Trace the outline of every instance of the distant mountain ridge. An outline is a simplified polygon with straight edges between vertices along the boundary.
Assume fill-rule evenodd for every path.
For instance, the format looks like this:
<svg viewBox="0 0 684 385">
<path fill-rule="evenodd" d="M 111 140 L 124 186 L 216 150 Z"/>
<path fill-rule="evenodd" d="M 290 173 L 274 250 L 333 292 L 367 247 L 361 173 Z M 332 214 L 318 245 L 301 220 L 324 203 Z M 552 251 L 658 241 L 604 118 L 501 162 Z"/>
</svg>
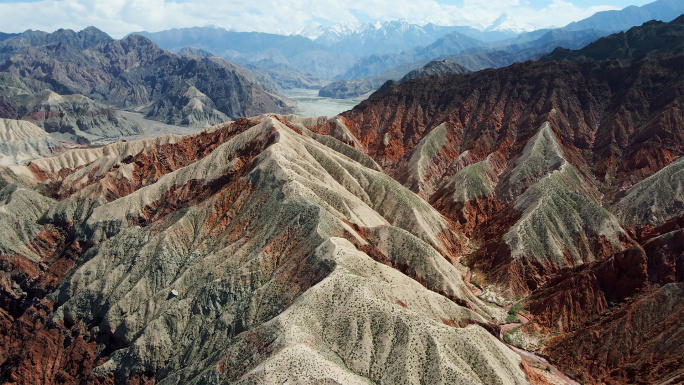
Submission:
<svg viewBox="0 0 684 385">
<path fill-rule="evenodd" d="M 540 58 L 541 61 L 566 60 L 578 61 L 583 60 L 614 60 L 630 62 L 631 60 L 663 51 L 674 52 L 684 52 L 684 15 L 681 15 L 668 23 L 654 20 L 637 27 L 633 27 L 626 31 L 604 37 L 580 49 L 570 50 L 559 47 L 552 52 Z"/>
<path fill-rule="evenodd" d="M 91 26 L 77 32 L 69 29 L 59 29 L 55 32 L 49 33 L 41 31 L 28 30 L 22 33 L 9 36 L 4 40 L 2 53 L 12 50 L 17 50 L 23 47 L 62 44 L 69 44 L 78 49 L 83 50 L 101 44 L 115 40 L 97 28 Z"/>
<path fill-rule="evenodd" d="M 449 34 L 428 47 L 418 49 L 420 54 L 411 55 L 404 53 L 384 56 L 376 55 L 362 59 L 341 77 L 348 79 L 377 76 L 402 65 L 416 68 L 424 64 L 426 59 L 448 58 L 472 70 L 510 65 L 515 62 L 532 59 L 541 54 L 549 52 L 558 46 L 573 49 L 580 48 L 601 37 L 637 26 L 654 19 L 669 22 L 684 12 L 684 2 L 676 0 L 658 0 L 640 7 L 628 7 L 623 10 L 600 12 L 586 19 L 572 23 L 562 28 L 528 31 L 524 28 L 519 28 L 520 36 L 485 45 L 479 44 L 461 45 L 462 39 L 452 37 L 455 44 L 449 44 Z M 503 15 L 492 27 L 498 24 L 503 24 L 510 21 L 507 16 Z"/>
<path fill-rule="evenodd" d="M 418 25 L 402 19 L 380 23 L 359 25 L 357 29 L 340 31 L 334 27 L 325 29 L 323 33 L 313 41 L 339 52 L 350 53 L 356 55 L 379 55 L 400 52 L 413 49 L 420 46 L 426 46 L 434 43 L 450 33 L 466 29 L 465 27 L 453 26 L 439 26 L 434 24 Z M 472 33 L 476 34 L 478 30 L 472 29 Z M 479 35 L 487 35 L 485 32 Z"/>
<path fill-rule="evenodd" d="M 506 40 L 511 44 L 503 45 L 494 45 L 487 47 L 477 47 L 464 50 L 455 55 L 449 55 L 444 57 L 468 68 L 473 71 L 489 68 L 497 68 L 528 60 L 533 60 L 544 54 L 549 52 L 558 47 L 565 47 L 571 49 L 580 48 L 610 33 L 609 32 L 596 30 L 567 31 L 560 29 L 547 30 L 540 36 L 532 40 L 522 39 Z"/>
<path fill-rule="evenodd" d="M 641 24 L 652 19 L 669 21 L 684 11 L 684 6 L 679 0 L 659 0 L 641 7 L 628 7 L 619 11 L 600 12 L 588 18 L 561 28 L 535 30 L 534 26 L 519 23 L 504 13 L 490 26 L 480 29 L 464 26 L 439 26 L 434 24 L 418 25 L 402 19 L 376 23 L 349 23 L 301 31 L 307 36 L 230 31 L 217 27 L 180 28 L 151 33 L 139 32 L 163 48 L 176 52 L 186 46 L 195 46 L 232 61 L 259 69 L 271 67 L 275 64 L 285 65 L 305 75 L 309 74 L 326 80 L 369 78 L 380 76 L 397 79 L 432 60 L 448 57 L 473 70 L 510 64 L 517 61 L 526 60 L 553 50 L 556 44 L 572 49 L 582 47 L 594 39 Z M 474 56 L 468 56 L 469 65 L 452 57 L 470 48 L 482 48 L 481 52 L 473 51 L 468 55 L 490 52 L 480 59 Z M 289 80 L 281 84 L 293 84 Z M 385 74 L 396 70 L 396 74 Z M 294 73 L 286 76 L 292 78 Z"/>
<path fill-rule="evenodd" d="M 177 28 L 165 31 L 150 33 L 145 31 L 133 33 L 146 37 L 164 49 L 176 52 L 187 46 L 192 46 L 207 51 L 231 61 L 245 65 L 251 64 L 259 66 L 263 65 L 284 64 L 306 74 L 311 74 L 321 78 L 329 78 L 343 71 L 354 62 L 353 55 L 335 52 L 302 36 L 290 36 L 256 32 L 237 32 L 215 27 L 194 27 L 192 28 Z"/>
<path fill-rule="evenodd" d="M 340 52 L 345 52 L 357 55 L 366 55 L 377 53 L 397 52 L 417 46 L 429 44 L 445 34 L 450 32 L 453 28 L 431 25 L 421 26 L 410 23 L 404 19 L 381 23 L 369 24 L 361 24 L 355 29 L 340 30 L 334 27 L 325 29 L 323 33 L 313 41 L 317 43 L 331 48 Z"/>
<path fill-rule="evenodd" d="M 488 44 L 472 44 L 466 47 L 467 41 L 457 32 L 444 36 L 431 45 L 396 54 L 374 55 L 362 58 L 344 74 L 337 77 L 361 84 L 382 84 L 389 79 L 396 80 L 409 71 L 423 66 L 431 59 L 447 59 L 474 71 L 489 68 L 499 68 L 518 62 L 536 59 L 558 47 L 569 49 L 578 49 L 606 35 L 644 23 L 654 18 L 667 22 L 672 20 L 684 11 L 684 3 L 670 0 L 659 0 L 641 7 L 628 7 L 620 11 L 601 12 L 583 21 L 572 23 L 564 28 L 544 29 L 522 33 L 515 37 Z M 494 25 L 508 22 L 508 18 L 503 15 Z M 348 95 L 356 95 L 355 91 Z"/>
<path fill-rule="evenodd" d="M 542 54 L 546 53 L 559 46 L 564 46 L 570 48 L 579 48 L 607 34 L 607 32 L 590 30 L 584 31 L 549 30 L 534 40 L 500 46 L 483 47 L 477 46 L 460 50 L 454 49 L 458 54 L 440 55 L 440 59 L 431 61 L 436 62 L 446 60 L 464 68 L 468 71 L 476 71 L 488 68 L 497 68 L 506 66 L 514 63 L 537 58 Z M 358 84 L 365 85 L 361 94 L 368 92 L 369 84 L 378 87 L 389 80 L 399 80 L 406 74 L 418 70 L 425 65 L 429 65 L 428 59 L 423 59 L 412 61 L 415 57 L 407 53 L 396 55 L 373 56 L 359 61 L 367 65 L 356 65 L 346 73 L 352 80 L 341 79 L 323 88 L 325 89 L 333 87 L 339 88 L 348 84 Z M 446 47 L 453 46 L 453 44 L 442 44 L 434 51 L 430 51 L 425 47 L 422 52 L 451 52 Z M 354 92 L 339 92 L 334 95 L 353 97 L 358 96 L 357 87 L 351 88 Z M 429 57 L 434 55 L 426 54 L 422 57 Z M 446 41 L 449 35 L 441 40 Z"/>
<path fill-rule="evenodd" d="M 515 36 L 514 33 L 498 31 L 480 31 L 474 28 L 461 26 L 442 26 L 427 24 L 422 26 L 402 20 L 395 20 L 382 23 L 343 25 L 324 28 L 319 32 L 313 34 L 312 39 L 299 35 L 281 35 L 252 32 L 237 32 L 215 27 L 178 28 L 159 32 L 139 32 L 135 33 L 148 37 L 162 48 L 177 52 L 185 46 L 194 46 L 238 63 L 264 68 L 277 64 L 286 65 L 305 74 L 309 73 L 321 78 L 330 79 L 349 71 L 354 65 L 361 66 L 370 61 L 377 55 L 395 55 L 401 52 L 415 52 L 420 56 L 434 57 L 435 53 L 419 53 L 424 47 L 431 46 L 425 50 L 453 53 L 460 48 L 483 45 L 483 41 L 491 41 Z M 365 61 L 357 63 L 358 58 Z"/>
<path fill-rule="evenodd" d="M 424 64 L 433 59 L 451 54 L 455 54 L 470 48 L 484 46 L 485 42 L 469 37 L 458 32 L 451 32 L 429 45 L 417 47 L 416 48 L 398 53 L 381 55 L 377 54 L 362 58 L 352 67 L 343 74 L 339 78 L 351 79 L 373 77 L 382 75 L 388 71 L 407 64 L 414 63 L 420 63 Z M 404 74 L 400 74 L 399 78 Z"/>
<path fill-rule="evenodd" d="M 467 39 L 477 35 L 472 33 L 455 31 L 442 37 L 435 42 L 425 47 L 419 47 L 399 53 L 375 54 L 361 58 L 345 73 L 337 77 L 338 79 L 359 80 L 364 84 L 381 84 L 388 79 L 398 79 L 406 73 L 421 66 L 434 59 L 449 59 L 474 71 L 486 68 L 498 68 L 517 62 L 538 58 L 559 46 L 570 49 L 580 48 L 606 35 L 641 24 L 654 18 L 664 21 L 670 21 L 684 11 L 684 3 L 671 0 L 659 0 L 641 7 L 629 7 L 623 10 L 597 14 L 583 21 L 572 23 L 566 27 L 553 29 L 543 29 L 527 32 L 532 26 L 516 28 L 520 35 L 495 42 L 486 43 L 473 43 Z M 512 22 L 506 15 L 502 15 L 489 29 L 496 30 L 497 26 Z M 604 22 L 602 18 L 607 18 L 621 22 Z"/>
<path fill-rule="evenodd" d="M 47 89 L 60 94 L 79 94 L 114 107 L 139 110 L 152 119 L 175 125 L 189 125 L 202 127 L 219 123 L 226 120 L 268 112 L 292 112 L 289 102 L 280 97 L 268 92 L 243 69 L 227 61 L 195 56 L 179 56 L 163 50 L 146 38 L 138 35 L 132 35 L 121 40 L 115 40 L 96 28 L 90 27 L 81 31 L 61 30 L 51 34 L 34 31 L 28 31 L 0 42 L 0 72 L 10 73 L 21 82 L 34 82 L 34 89 Z M 17 95 L 5 95 L 15 99 Z"/>
<path fill-rule="evenodd" d="M 342 23 L 327 27 L 318 27 L 314 29 L 304 29 L 295 35 L 305 36 L 324 45 L 337 43 L 347 38 L 365 36 L 379 32 L 386 33 L 390 30 L 400 25 L 405 30 L 411 29 L 420 30 L 437 37 L 424 45 L 434 42 L 438 38 L 450 32 L 458 32 L 464 35 L 484 41 L 489 42 L 512 37 L 522 32 L 529 31 L 532 26 L 518 24 L 505 14 L 504 14 L 491 25 L 480 29 L 468 26 L 450 25 L 439 25 L 432 23 L 421 25 L 408 22 L 404 19 L 391 21 L 368 23 Z"/>
<path fill-rule="evenodd" d="M 684 12 L 684 2 L 677 0 L 658 0 L 639 7 L 635 6 L 630 6 L 621 10 L 605 11 L 599 12 L 587 18 L 567 25 L 562 29 L 569 30 L 597 29 L 609 31 L 622 31 L 640 25 L 649 20 L 657 20 L 668 22 L 673 20 Z"/>
</svg>

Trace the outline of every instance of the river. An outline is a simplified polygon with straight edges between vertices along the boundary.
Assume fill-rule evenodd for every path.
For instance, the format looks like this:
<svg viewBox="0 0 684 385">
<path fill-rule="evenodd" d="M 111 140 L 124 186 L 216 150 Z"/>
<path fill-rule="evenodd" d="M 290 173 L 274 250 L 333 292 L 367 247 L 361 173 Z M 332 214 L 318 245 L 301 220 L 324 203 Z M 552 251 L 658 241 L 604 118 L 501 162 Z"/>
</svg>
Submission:
<svg viewBox="0 0 684 385">
<path fill-rule="evenodd" d="M 281 91 L 283 96 L 297 101 L 298 107 L 296 114 L 303 116 L 334 116 L 350 109 L 365 99 L 365 96 L 360 98 L 350 99 L 336 99 L 318 96 L 318 90 L 302 89 L 291 89 Z"/>
</svg>

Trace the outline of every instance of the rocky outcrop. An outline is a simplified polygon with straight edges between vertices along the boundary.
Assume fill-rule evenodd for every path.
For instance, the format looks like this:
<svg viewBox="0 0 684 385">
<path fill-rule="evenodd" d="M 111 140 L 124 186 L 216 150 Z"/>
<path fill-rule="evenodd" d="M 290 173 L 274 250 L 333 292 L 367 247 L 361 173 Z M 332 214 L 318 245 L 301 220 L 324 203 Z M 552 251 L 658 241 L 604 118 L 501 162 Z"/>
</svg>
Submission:
<svg viewBox="0 0 684 385">
<path fill-rule="evenodd" d="M 64 134 L 64 138 L 70 138 L 74 141 L 87 143 L 96 139 L 113 138 L 132 135 L 142 132 L 141 128 L 136 124 L 116 114 L 115 110 L 81 95 L 59 95 L 49 90 L 45 90 L 31 95 L 23 95 L 15 97 L 28 112 L 19 118 L 29 121 L 43 128 L 46 132 Z"/>
<path fill-rule="evenodd" d="M 0 117 L 7 119 L 17 119 L 17 112 L 18 106 L 11 100 L 4 95 L 0 95 Z"/>
<path fill-rule="evenodd" d="M 440 187 L 438 191 L 431 194 L 430 200 L 433 206 L 453 221 L 454 225 L 471 237 L 474 229 L 488 220 L 492 214 L 505 209 L 506 203 L 494 194 L 494 188 L 498 184 L 499 176 L 504 170 L 505 163 L 497 153 L 488 155 L 485 159 L 479 162 L 474 162 L 470 153 L 466 151 L 458 157 L 456 163 L 459 170 Z"/>
<path fill-rule="evenodd" d="M 209 127 L 217 122 L 228 121 L 229 117 L 216 109 L 213 101 L 193 86 L 188 86 L 185 91 L 180 87 L 166 93 L 165 97 L 154 103 L 150 110 L 146 116 L 150 118 L 164 122 L 168 124 L 196 127 Z M 177 108 L 183 104 L 182 110 Z"/>
<path fill-rule="evenodd" d="M 213 54 L 203 49 L 191 46 L 186 46 L 179 50 L 177 53 L 182 56 L 185 55 L 196 56 L 202 58 L 208 58 L 214 56 Z"/>
<path fill-rule="evenodd" d="M 663 168 L 653 175 L 637 183 L 620 194 L 621 196 L 612 209 L 625 225 L 641 230 L 638 235 L 641 239 L 648 236 L 643 232 L 658 227 L 673 219 L 684 217 L 684 156 Z"/>
<path fill-rule="evenodd" d="M 505 172 L 496 188 L 496 195 L 505 201 L 511 201 L 512 209 L 520 215 L 496 244 L 492 243 L 474 253 L 471 263 L 483 271 L 489 266 L 488 274 L 496 282 L 506 282 L 506 278 L 512 271 L 523 272 L 524 283 L 523 287 L 516 287 L 518 281 L 511 276 L 506 284 L 518 293 L 539 287 L 554 270 L 575 266 L 602 259 L 624 249 L 624 244 L 630 244 L 629 238 L 617 219 L 591 197 L 597 195 L 583 181 L 575 168 L 564 159 L 561 149 L 548 123 L 544 123 L 537 134 L 530 139 L 515 163 L 515 167 Z M 495 244 L 497 254 L 490 254 Z"/>
<path fill-rule="evenodd" d="M 650 240 L 644 244 L 644 248 L 645 252 L 648 257 L 648 273 L 649 281 L 653 283 L 665 284 L 675 282 L 684 282 L 684 241 L 684 230 L 680 222 L 679 229 L 661 235 Z"/>
<path fill-rule="evenodd" d="M 41 128 L 27 121 L 6 119 L 0 119 L 0 167 L 24 164 L 31 160 L 46 156 L 50 156 L 66 149 L 74 144 L 62 142 L 51 136 Z"/>
<path fill-rule="evenodd" d="M 26 135 L 13 135 L 12 144 L 7 143 L 3 154 L 15 159 L 11 164 L 18 164 L 26 160 L 48 155 L 78 144 L 86 144 L 96 141 L 142 133 L 141 127 L 121 116 L 112 108 L 81 95 L 60 95 L 50 90 L 50 84 L 21 78 L 4 72 L 0 77 L 0 94 L 6 108 L 0 108 L 0 117 L 7 119 L 20 119 L 40 127 L 41 134 L 34 130 Z M 37 135 L 41 137 L 40 144 L 33 140 Z M 24 129 L 30 126 L 22 125 Z M 10 151 L 14 147 L 16 152 Z"/>
<path fill-rule="evenodd" d="M 372 92 L 384 93 L 395 87 L 400 83 L 420 77 L 447 74 L 447 73 L 462 74 L 471 72 L 464 67 L 449 60 L 436 60 L 430 62 L 424 66 L 413 70 L 406 74 L 398 81 L 391 79 L 392 75 L 379 76 L 367 78 L 360 78 L 351 80 L 341 79 L 335 81 L 321 88 L 319 92 L 319 96 L 328 97 L 339 99 L 347 99 L 359 97 Z M 397 75 L 393 79 L 399 79 L 401 75 Z"/>
<path fill-rule="evenodd" d="M 677 170 L 681 161 L 677 160 L 654 175 L 636 184 L 624 193 L 624 197 L 612 208 L 641 246 L 636 246 L 605 261 L 562 273 L 543 288 L 532 294 L 528 307 L 535 315 L 535 323 L 547 328 L 570 332 L 550 341 L 548 350 L 553 358 L 563 363 L 564 368 L 576 372 L 579 379 L 594 382 L 601 381 L 658 383 L 678 380 L 683 374 L 677 370 L 683 359 L 673 351 L 668 341 L 678 344 L 682 328 L 664 314 L 677 316 L 682 311 L 677 304 L 684 275 L 683 221 L 678 210 L 677 190 L 682 178 L 677 177 Z M 578 362 L 576 356 L 592 357 Z"/>
<path fill-rule="evenodd" d="M 481 228 L 477 242 L 488 241 L 479 250 L 487 259 L 477 257 L 471 260 L 488 271 L 493 268 L 490 258 L 499 254 L 494 264 L 505 268 L 491 278 L 498 284 L 525 292 L 538 286 L 544 279 L 544 275 L 556 269 L 610 256 L 621 248 L 623 241 L 630 244 L 616 219 L 601 206 L 600 193 L 592 186 L 603 179 L 600 169 L 592 172 L 588 160 L 594 157 L 597 165 L 602 163 L 601 150 L 593 151 L 594 136 L 600 134 L 604 124 L 595 135 L 591 128 L 596 122 L 595 117 L 602 113 L 597 99 L 585 99 L 585 91 L 591 77 L 580 65 L 568 62 L 520 64 L 496 71 L 484 71 L 470 75 L 446 75 L 440 78 L 424 78 L 405 83 L 383 95 L 376 95 L 343 116 L 347 129 L 355 139 L 347 143 L 364 150 L 397 179 L 421 192 L 410 172 L 411 159 L 420 159 L 413 153 L 438 125 L 445 124 L 446 134 L 432 155 L 426 169 L 434 169 L 429 183 L 435 191 L 430 199 L 434 202 L 449 194 L 438 191 L 459 169 L 459 154 L 469 154 L 470 162 L 476 162 L 493 153 L 508 160 L 501 168 L 494 201 L 468 205 L 479 207 L 508 207 L 511 217 L 496 219 L 489 212 L 491 223 Z M 501 255 L 520 254 L 543 256 L 530 266 L 519 265 L 512 271 L 508 266 L 511 261 Z M 540 143 L 539 157 L 548 163 L 537 163 L 528 157 L 517 167 L 517 154 L 534 153 L 535 143 L 545 137 L 552 146 L 547 149 Z M 667 161 L 660 155 L 654 165 L 642 164 L 631 170 L 629 178 L 659 167 Z M 668 106 L 653 112 L 652 122 L 669 115 L 679 102 L 674 101 Z M 680 156 L 681 148 L 674 141 L 660 152 Z M 338 131 L 332 126 L 321 126 L 318 132 L 334 134 Z M 622 183 L 620 179 L 605 180 L 611 189 Z M 550 227 L 534 227 L 540 218 Z M 603 95 L 606 89 L 598 87 L 593 95 Z M 556 262 L 539 266 L 534 264 L 550 259 Z M 444 213 L 460 222 L 468 218 L 454 218 L 453 211 Z M 487 218 L 475 215 L 479 223 L 486 224 Z M 678 126 L 664 125 L 664 130 L 678 130 Z M 550 125 L 544 130 L 538 129 L 546 119 Z M 615 93 L 615 98 L 622 101 L 622 93 Z M 511 88 L 502 89 L 500 84 L 510 84 Z M 631 145 L 627 142 L 625 151 L 629 154 Z M 671 85 L 661 82 L 664 91 Z M 643 71 L 640 76 L 656 76 Z M 615 168 L 625 168 L 625 161 Z M 589 219 L 600 213 L 595 222 Z M 614 162 L 611 155 L 604 160 Z M 657 141 L 656 135 L 647 140 Z M 644 143 L 640 136 L 638 147 Z M 510 279 L 511 272 L 518 278 Z M 652 97 L 659 91 L 653 90 Z"/>
<path fill-rule="evenodd" d="M 535 325 L 558 332 L 568 332 L 584 326 L 586 322 L 596 318 L 614 305 L 636 294 L 648 285 L 647 256 L 640 247 L 635 246 L 629 249 L 616 253 L 610 257 L 598 262 L 588 263 L 581 266 L 563 271 L 552 277 L 546 285 L 533 293 L 530 297 L 528 308 L 535 316 Z"/>
<path fill-rule="evenodd" d="M 439 75 L 451 73 L 456 74 L 466 74 L 471 72 L 471 71 L 459 64 L 453 62 L 447 59 L 443 59 L 441 60 L 434 60 L 422 67 L 411 71 L 401 78 L 400 82 L 403 82 L 421 77 Z"/>
</svg>

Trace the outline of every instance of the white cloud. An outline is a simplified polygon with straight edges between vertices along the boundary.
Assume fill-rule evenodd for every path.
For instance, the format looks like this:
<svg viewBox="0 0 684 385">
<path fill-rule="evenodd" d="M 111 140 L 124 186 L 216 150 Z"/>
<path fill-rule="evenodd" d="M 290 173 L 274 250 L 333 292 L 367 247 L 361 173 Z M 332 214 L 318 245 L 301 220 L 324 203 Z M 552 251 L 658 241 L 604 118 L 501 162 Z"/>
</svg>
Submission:
<svg viewBox="0 0 684 385">
<path fill-rule="evenodd" d="M 431 22 L 441 24 L 470 25 L 480 27 L 488 26 L 503 13 L 507 13 L 511 19 L 524 24 L 531 24 L 539 27 L 560 26 L 587 17 L 600 10 L 615 9 L 609 6 L 594 6 L 583 8 L 563 0 L 553 0 L 546 8 L 533 9 L 526 0 L 492 0 L 484 2 L 479 0 L 463 0 L 462 5 L 445 4 L 435 0 L 328 0 L 324 1 L 306 0 L 295 1 L 263 0 L 258 2 L 242 0 L 223 1 L 197 0 L 172 1 L 156 0 L 44 0 L 36 2 L 0 2 L 0 30 L 7 32 L 19 32 L 29 29 L 52 31 L 61 28 L 81 29 L 91 24 L 118 38 L 130 32 L 143 30 L 156 31 L 177 27 L 218 25 L 228 29 L 269 32 L 296 31 L 306 26 L 321 22 L 332 24 L 357 21 L 352 9 L 365 14 L 371 19 L 386 20 L 401 18 L 420 24 Z"/>
</svg>

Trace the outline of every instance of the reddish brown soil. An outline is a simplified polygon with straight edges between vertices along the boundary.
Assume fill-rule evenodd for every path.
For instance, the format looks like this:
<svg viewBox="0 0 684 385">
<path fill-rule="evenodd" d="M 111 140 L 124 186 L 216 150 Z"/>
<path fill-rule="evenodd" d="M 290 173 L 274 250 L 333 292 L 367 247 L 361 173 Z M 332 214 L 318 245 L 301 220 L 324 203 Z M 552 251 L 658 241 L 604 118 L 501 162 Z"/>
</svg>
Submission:
<svg viewBox="0 0 684 385">
<path fill-rule="evenodd" d="M 41 169 L 34 164 L 29 165 L 31 170 L 41 182 L 50 178 L 51 182 L 48 188 L 49 195 L 59 200 L 63 199 L 81 190 L 87 186 L 98 183 L 102 186 L 100 194 L 108 200 L 112 201 L 129 194 L 145 186 L 152 184 L 165 174 L 186 166 L 203 158 L 212 152 L 215 148 L 258 123 L 247 119 L 239 119 L 229 125 L 209 133 L 205 132 L 185 139 L 180 142 L 147 148 L 138 154 L 129 156 L 123 159 L 110 170 L 96 177 L 97 169 L 91 171 L 88 181 L 77 185 L 66 185 L 63 181 L 65 177 L 77 169 L 63 169 L 56 175 Z M 123 164 L 132 164 L 136 165 L 133 172 L 133 179 L 123 179 L 118 177 L 117 169 Z"/>
<path fill-rule="evenodd" d="M 684 316 L 684 286 L 681 282 L 653 289 L 604 313 L 580 330 L 554 338 L 548 344 L 548 353 L 560 367 L 580 380 L 584 380 L 589 383 L 623 384 L 627 383 L 650 384 L 665 380 L 677 375 L 681 377 L 684 364 L 684 352 L 681 348 L 684 343 L 684 326 L 681 321 Z"/>
<path fill-rule="evenodd" d="M 564 157 L 577 169 L 588 184 L 596 187 L 602 195 L 593 197 L 605 204 L 619 198 L 620 191 L 653 174 L 684 154 L 684 71 L 681 54 L 659 58 L 640 58 L 631 64 L 587 61 L 579 62 L 521 63 L 497 70 L 485 70 L 472 74 L 413 79 L 383 94 L 376 94 L 343 115 L 343 121 L 361 144 L 360 148 L 376 160 L 391 175 L 418 193 L 423 193 L 420 184 L 408 179 L 407 164 L 414 148 L 435 126 L 446 122 L 447 142 L 427 168 L 427 177 L 438 180 L 436 192 L 426 198 L 448 219 L 455 229 L 468 236 L 471 253 L 464 258 L 469 266 L 485 276 L 488 282 L 506 287 L 510 295 L 531 294 L 528 307 L 534 316 L 534 328 L 543 332 L 568 333 L 568 337 L 558 337 L 552 345 L 551 356 L 558 361 L 576 357 L 563 367 L 589 371 L 586 379 L 593 381 L 649 383 L 674 372 L 679 355 L 661 365 L 656 363 L 667 351 L 654 352 L 657 338 L 674 333 L 674 341 L 679 341 L 681 327 L 662 321 L 652 321 L 663 330 L 654 332 L 650 347 L 623 349 L 617 349 L 629 357 L 612 358 L 601 338 L 588 345 L 578 342 L 578 336 L 607 332 L 636 342 L 629 330 L 630 317 L 643 321 L 653 318 L 646 307 L 633 307 L 616 316 L 615 324 L 595 323 L 630 298 L 647 303 L 655 297 L 649 287 L 684 281 L 684 218 L 674 218 L 661 225 L 627 229 L 630 236 L 621 239 L 626 249 L 619 252 L 601 237 L 593 237 L 589 246 L 598 260 L 562 270 L 547 263 L 524 259 L 513 259 L 501 238 L 522 214 L 512 208 L 512 197 L 496 194 L 463 203 L 454 203 L 449 190 L 440 185 L 461 167 L 454 159 L 468 149 L 468 165 L 496 152 L 509 163 L 502 168 L 510 170 L 516 157 L 541 124 L 548 120 L 563 149 Z M 318 132 L 335 136 L 334 124 L 312 128 Z M 595 358 L 596 363 L 583 364 L 584 354 Z M 647 333 L 634 323 L 634 329 Z"/>
<path fill-rule="evenodd" d="M 103 356 L 97 353 L 97 343 L 80 324 L 69 325 L 51 320 L 55 304 L 44 298 L 55 289 L 61 279 L 70 271 L 84 247 L 77 242 L 69 240 L 69 228 L 50 228 L 46 227 L 31 244 L 43 257 L 40 261 L 34 262 L 22 255 L 0 255 L 0 376 L 5 384 L 71 384 L 85 381 L 89 372 Z"/>
</svg>

